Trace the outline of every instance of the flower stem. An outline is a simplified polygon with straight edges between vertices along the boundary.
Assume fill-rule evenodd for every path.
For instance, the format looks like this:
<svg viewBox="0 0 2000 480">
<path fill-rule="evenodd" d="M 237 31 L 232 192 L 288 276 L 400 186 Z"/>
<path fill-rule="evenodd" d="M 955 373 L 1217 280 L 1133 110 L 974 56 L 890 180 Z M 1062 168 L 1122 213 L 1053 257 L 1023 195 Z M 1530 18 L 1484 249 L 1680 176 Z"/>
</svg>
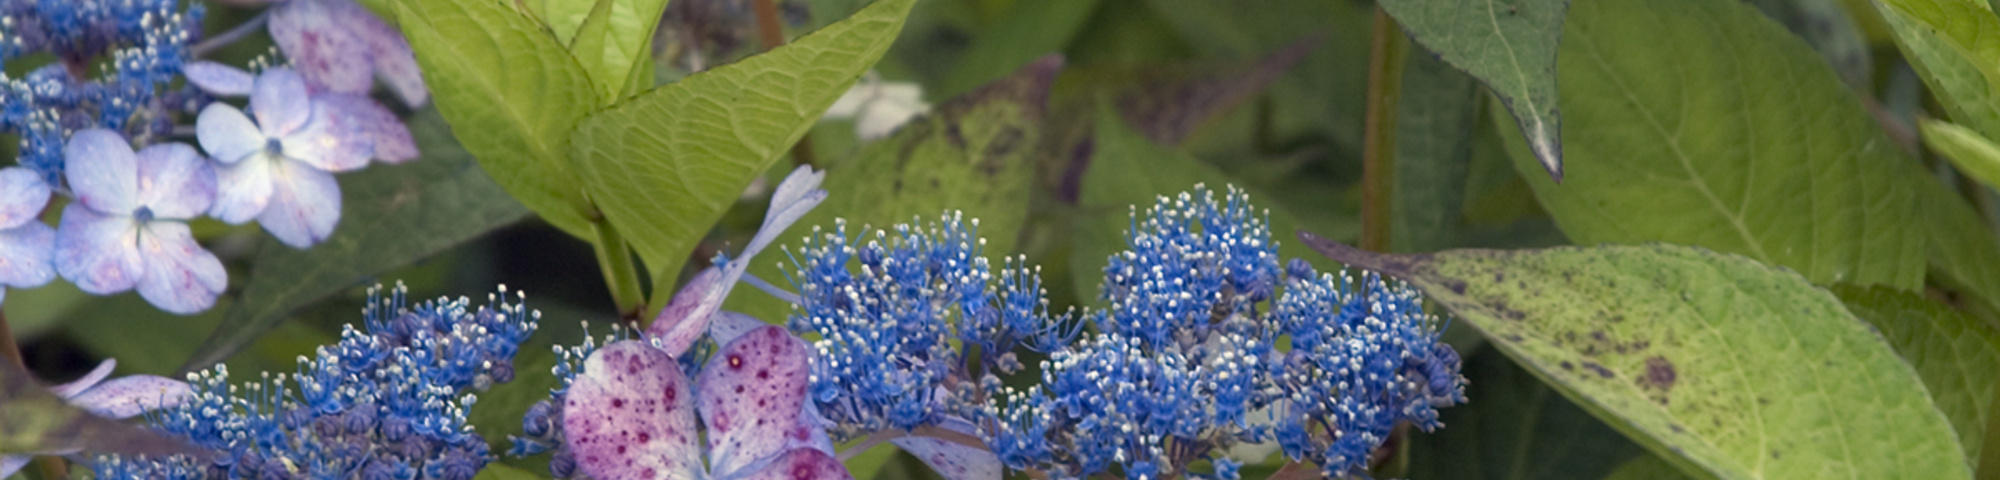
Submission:
<svg viewBox="0 0 2000 480">
<path fill-rule="evenodd" d="M 191 57 L 202 57 L 209 53 L 222 47 L 235 42 L 261 29 L 269 19 L 271 10 L 267 9 L 241 24 L 229 30 L 203 40 L 190 48 Z"/>
<path fill-rule="evenodd" d="M 1385 252 L 1390 248 L 1393 205 L 1392 196 L 1395 141 L 1395 115 L 1399 101 L 1402 73 L 1409 42 L 1390 16 L 1378 6 L 1374 19 L 1364 130 L 1362 205 L 1362 226 L 1359 247 L 1370 251 Z"/>
<path fill-rule="evenodd" d="M 629 246 L 615 228 L 606 221 L 600 220 L 592 224 L 597 238 L 593 244 L 597 259 L 617 310 L 627 323 L 643 327 L 642 311 L 645 300 Z"/>
</svg>

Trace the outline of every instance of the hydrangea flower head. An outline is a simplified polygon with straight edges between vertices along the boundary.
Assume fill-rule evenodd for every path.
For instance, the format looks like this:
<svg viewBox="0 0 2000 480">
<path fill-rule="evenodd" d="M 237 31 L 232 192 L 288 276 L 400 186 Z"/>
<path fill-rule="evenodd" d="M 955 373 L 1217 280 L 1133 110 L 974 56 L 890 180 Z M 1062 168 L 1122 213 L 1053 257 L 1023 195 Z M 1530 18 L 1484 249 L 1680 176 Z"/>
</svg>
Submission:
<svg viewBox="0 0 2000 480">
<path fill-rule="evenodd" d="M 122 136 L 108 130 L 92 129 L 75 133 L 65 148 L 66 174 L 77 200 L 65 208 L 55 235 L 55 269 L 85 292 L 102 295 L 137 288 L 143 298 L 165 311 L 184 315 L 208 309 L 227 285 L 227 274 L 218 258 L 197 244 L 185 222 L 207 210 L 216 196 L 216 174 L 192 147 L 178 143 L 155 144 L 135 154 Z"/>
<path fill-rule="evenodd" d="M 21 288 L 38 286 L 47 283 L 57 275 L 53 264 L 55 230 L 37 220 L 51 195 L 51 189 L 36 172 L 21 167 L 0 168 L 0 300 L 4 300 L 7 287 Z"/>
<path fill-rule="evenodd" d="M 217 174 L 223 186 L 210 214 L 226 222 L 239 224 L 254 219 L 285 244 L 302 249 L 326 239 L 339 219 L 341 206 L 340 190 L 331 173 L 358 169 L 396 142 L 377 141 L 398 135 L 385 135 L 376 130 L 386 123 L 401 129 L 400 122 L 365 97 L 333 95 L 310 96 L 303 78 L 288 68 L 273 68 L 256 77 L 250 93 L 251 116 L 227 104 L 215 103 L 202 110 L 195 130 L 202 146 L 218 164 Z M 407 130 L 400 131 L 400 140 L 408 142 Z"/>
<path fill-rule="evenodd" d="M 116 361 L 107 359 L 83 377 L 72 382 L 51 387 L 51 391 L 72 405 L 99 416 L 114 419 L 127 419 L 154 410 L 175 407 L 187 399 L 190 393 L 189 386 L 184 382 L 152 375 L 134 375 L 104 381 L 116 367 Z M 17 472 L 31 460 L 31 455 L 0 455 L 0 478 L 6 478 Z M 64 452 L 42 452 L 47 453 L 68 453 Z"/>
</svg>

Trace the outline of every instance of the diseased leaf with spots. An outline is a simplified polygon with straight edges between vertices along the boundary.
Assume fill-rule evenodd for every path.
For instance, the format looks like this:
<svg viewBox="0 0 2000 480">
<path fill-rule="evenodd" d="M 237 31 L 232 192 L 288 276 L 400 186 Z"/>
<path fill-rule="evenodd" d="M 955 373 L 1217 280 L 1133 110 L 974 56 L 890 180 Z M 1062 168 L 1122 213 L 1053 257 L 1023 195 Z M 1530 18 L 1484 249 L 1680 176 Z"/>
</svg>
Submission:
<svg viewBox="0 0 2000 480">
<path fill-rule="evenodd" d="M 1969 460 L 1977 460 L 1987 433 L 1996 394 L 2000 394 L 2000 379 L 1993 372 L 2000 372 L 2000 334 L 1994 326 L 1915 293 L 1897 291 L 1879 287 L 1867 288 L 1841 284 L 1833 286 L 1832 291 L 1843 301 L 1850 312 L 1873 325 L 1923 380 L 1937 406 L 1951 421 Z M 1982 465 L 1973 464 L 1975 471 Z"/>
<path fill-rule="evenodd" d="M 1487 85 L 1512 114 L 1535 159 L 1556 180 L 1564 179 L 1563 117 L 1558 105 L 1557 73 L 1558 41 L 1562 39 L 1568 0 L 1458 0 L 1454 1 L 1384 0 L 1379 3 L 1417 43 Z"/>
<path fill-rule="evenodd" d="M 752 178 L 768 169 L 860 75 L 876 63 L 899 33 L 914 0 L 882 0 L 836 24 L 759 55 L 697 74 L 622 102 L 583 121 L 571 136 L 574 160 L 592 198 L 608 220 L 631 243 L 653 275 L 655 291 L 651 303 L 652 310 L 664 305 L 690 249 L 742 192 Z"/>
<path fill-rule="evenodd" d="M 1646 454 L 1644 449 L 1630 441 L 1493 348 L 1483 348 L 1466 359 L 1467 395 L 1473 402 L 1438 411 L 1447 428 L 1409 436 L 1412 446 L 1409 478 L 1416 480 L 1597 480 L 1619 466 L 1622 461 Z"/>
<path fill-rule="evenodd" d="M 1879 0 L 1872 2 L 1898 38 L 1896 44 L 1953 121 L 1971 128 L 1989 138 L 2000 138 L 2000 17 L 1996 17 L 1988 4 L 1979 0 Z"/>
<path fill-rule="evenodd" d="M 1853 94 L 1806 45 L 1749 6 L 1726 0 L 1694 0 L 1666 3 L 1637 0 L 1578 2 L 1571 11 L 1561 57 L 1566 151 L 1572 166 L 1563 185 L 1531 173 L 1539 169 L 1520 141 L 1508 138 L 1515 166 L 1562 229 L 1576 244 L 1670 242 L 1701 246 L 1795 269 L 1816 283 L 1848 282 L 1914 289 L 1922 285 L 1924 243 L 1915 191 L 1924 187 L 1916 163 L 1902 156 Z"/>
<path fill-rule="evenodd" d="M 505 3 L 482 0 L 411 0 L 396 3 L 401 27 L 415 52 L 438 109 L 452 127 L 452 131 L 495 180 L 523 204 L 562 230 L 578 238 L 594 238 L 590 224 L 591 203 L 570 164 L 570 132 L 585 115 L 602 103 L 587 71 L 534 20 L 510 9 Z"/>
<path fill-rule="evenodd" d="M 1303 239 L 1336 260 L 1409 281 L 1516 361 L 1592 413 L 1684 471 L 1720 478 L 1798 479 L 1839 478 L 1970 478 L 1971 472 L 1948 417 L 1933 404 L 1922 380 L 1869 325 L 1847 312 L 1837 298 L 1797 274 L 1737 256 L 1674 245 L 1575 247 L 1520 251 L 1456 250 L 1424 255 L 1389 255 L 1362 251 L 1307 234 Z"/>
<path fill-rule="evenodd" d="M 863 226 L 886 228 L 898 223 L 926 224 L 949 210 L 962 211 L 966 219 L 978 219 L 978 234 L 987 240 L 984 250 L 990 258 L 1011 253 L 1028 215 L 1035 164 L 1033 156 L 1045 126 L 1044 110 L 1049 88 L 1061 67 L 1060 58 L 1048 57 L 1027 66 L 1012 76 L 940 104 L 929 114 L 914 120 L 890 137 L 874 143 L 830 168 L 823 188 L 829 192 L 827 200 L 778 237 L 776 244 L 793 248 L 816 227 L 830 231 L 836 218 L 847 219 L 849 235 L 859 235 Z M 791 304 L 761 293 L 740 290 L 727 301 L 726 307 L 771 322 L 785 318 Z M 776 250 L 750 265 L 751 274 L 782 286 L 793 266 Z"/>
<path fill-rule="evenodd" d="M 186 366 L 198 370 L 226 358 L 290 316 L 296 309 L 350 287 L 372 282 L 371 277 L 417 261 L 524 218 L 531 213 L 507 194 L 465 151 L 453 142 L 443 119 L 428 111 L 406 120 L 423 157 L 401 165 L 382 165 L 339 177 L 345 206 L 341 223 L 325 242 L 304 251 L 268 241 L 255 257 L 242 294 Z"/>
</svg>

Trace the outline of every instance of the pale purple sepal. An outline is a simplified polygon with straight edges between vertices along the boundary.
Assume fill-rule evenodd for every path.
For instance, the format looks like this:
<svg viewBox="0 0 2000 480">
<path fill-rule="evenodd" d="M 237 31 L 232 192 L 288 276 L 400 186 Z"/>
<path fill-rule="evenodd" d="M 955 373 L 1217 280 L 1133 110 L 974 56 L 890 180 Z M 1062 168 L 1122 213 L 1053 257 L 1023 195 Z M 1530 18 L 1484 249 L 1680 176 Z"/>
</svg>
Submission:
<svg viewBox="0 0 2000 480">
<path fill-rule="evenodd" d="M 699 375 L 698 405 L 707 430 L 711 471 L 718 477 L 731 475 L 752 464 L 811 441 L 813 426 L 800 421 L 809 381 L 808 345 L 778 326 L 767 326 L 746 333 L 715 352 Z"/>
<path fill-rule="evenodd" d="M 190 387 L 184 382 L 154 375 L 132 375 L 105 381 L 70 398 L 69 403 L 99 416 L 115 419 L 130 418 L 146 411 L 177 406 L 188 398 L 191 392 Z"/>
<path fill-rule="evenodd" d="M 763 464 L 748 472 L 739 472 L 735 475 L 717 476 L 714 480 L 852 480 L 852 476 L 840 462 L 828 453 L 813 449 L 793 449 L 785 452 L 780 456 Z"/>
<path fill-rule="evenodd" d="M 101 214 L 80 203 L 74 203 L 65 207 L 55 235 L 55 265 L 59 274 L 87 293 L 103 295 L 125 291 L 135 286 L 144 271 L 144 264 L 137 245 L 138 223 L 130 216 Z"/>
<path fill-rule="evenodd" d="M 824 176 L 824 172 L 814 170 L 809 166 L 801 166 L 789 175 L 774 192 L 767 214 L 758 232 L 738 256 L 722 265 L 713 266 L 697 275 L 674 296 L 648 329 L 648 336 L 662 340 L 662 348 L 672 355 L 678 355 L 708 330 L 709 319 L 718 309 L 746 270 L 751 259 L 785 230 L 826 198 L 827 192 L 817 188 Z"/>
<path fill-rule="evenodd" d="M 161 310 L 176 314 L 186 315 L 208 310 L 227 286 L 227 273 L 219 259 L 196 242 L 186 224 L 175 222 L 156 222 L 142 226 L 139 249 L 144 256 L 145 269 L 137 286 L 140 295 Z"/>
<path fill-rule="evenodd" d="M 359 169 L 366 166 L 373 153 L 369 129 L 358 123 L 364 119 L 350 116 L 348 111 L 340 108 L 329 108 L 326 102 L 330 98 L 338 101 L 347 96 L 339 94 L 322 94 L 312 100 L 313 110 L 310 122 L 277 138 L 281 141 L 283 155 L 287 158 L 305 163 L 315 168 L 329 172 L 341 172 Z"/>
<path fill-rule="evenodd" d="M 715 265 L 704 269 L 688 281 L 672 298 L 648 328 L 646 337 L 656 340 L 659 347 L 671 355 L 679 356 L 706 332 L 710 313 L 717 307 L 728 290 L 722 279 L 723 271 Z"/>
<path fill-rule="evenodd" d="M 270 177 L 271 191 L 269 203 L 257 217 L 260 224 L 275 237 L 287 245 L 296 248 L 306 248 L 325 240 L 339 221 L 342 205 L 339 187 L 331 174 L 296 161 L 285 160 L 274 165 Z"/>
<path fill-rule="evenodd" d="M 410 108 L 422 107 L 428 100 L 428 91 L 410 44 L 398 31 L 356 3 L 344 0 L 337 3 L 344 5 L 352 21 L 347 24 L 357 36 L 363 39 L 368 45 L 375 74 Z"/>
<path fill-rule="evenodd" d="M 302 127 L 312 118 L 313 106 L 304 81 L 297 72 L 287 68 L 273 68 L 263 72 L 256 79 L 249 103 L 250 112 L 265 137 L 283 138 Z"/>
<path fill-rule="evenodd" d="M 947 480 L 999 480 L 1002 475 L 1002 464 L 998 457 L 988 449 L 974 447 L 929 436 L 905 436 L 891 439 L 891 442 L 921 460 Z M 970 438 L 978 438 L 976 426 L 962 419 L 950 418 L 940 423 L 937 427 L 965 434 Z"/>
<path fill-rule="evenodd" d="M 30 222 L 8 229 L 0 229 L 0 287 L 33 287 L 43 285 L 54 279 L 56 275 L 54 261 L 55 229 L 38 222 Z M 4 295 L 4 290 L 0 290 L 0 295 Z"/>
<path fill-rule="evenodd" d="M 272 178 L 274 167 L 284 160 L 274 160 L 259 157 L 233 164 L 219 164 L 215 170 L 219 186 L 216 198 L 209 215 L 229 224 L 241 224 L 254 219 L 266 209 L 272 195 Z"/>
<path fill-rule="evenodd" d="M 217 190 L 215 172 L 191 146 L 181 143 L 162 143 L 149 146 L 138 152 L 137 173 L 139 188 L 136 196 L 138 205 L 149 209 L 155 218 L 164 219 L 186 220 L 202 215 L 213 203 Z"/>
<path fill-rule="evenodd" d="M 249 95 L 253 88 L 255 76 L 246 71 L 211 61 L 196 61 L 185 64 L 182 68 L 182 72 L 190 84 L 211 95 L 232 97 Z"/>
<path fill-rule="evenodd" d="M 138 174 L 137 157 L 124 137 L 109 130 L 99 129 L 89 129 L 75 132 L 64 147 L 65 175 L 79 203 L 102 213 L 128 214 L 137 207 Z"/>
<path fill-rule="evenodd" d="M 400 163 L 416 158 L 419 153 L 410 132 L 403 122 L 385 107 L 367 97 L 357 95 L 328 93 L 317 97 L 318 107 L 332 117 L 351 126 L 340 130 L 356 136 L 345 141 L 357 145 L 372 146 L 372 158 L 389 163 Z M 365 158 L 369 153 L 362 153 Z"/>
<path fill-rule="evenodd" d="M 619 341 L 599 349 L 586 360 L 584 369 L 567 390 L 562 418 L 565 439 L 581 471 L 596 479 L 697 479 L 703 476 L 695 419 L 695 396 L 673 356 L 639 341 Z"/>
<path fill-rule="evenodd" d="M 23 167 L 0 168 L 0 229 L 12 228 L 32 221 L 38 217 L 49 199 L 52 191 L 49 185 L 43 181 L 40 174 Z"/>
<path fill-rule="evenodd" d="M 90 372 L 76 380 L 63 384 L 50 387 L 51 392 L 64 399 L 68 399 L 96 385 L 110 375 L 114 370 L 117 363 L 115 359 L 105 359 Z"/>
<path fill-rule="evenodd" d="M 216 161 L 225 165 L 236 165 L 254 154 L 263 152 L 267 145 L 266 137 L 256 123 L 235 107 L 218 102 L 205 107 L 196 119 L 196 135 L 198 143 Z"/>
<path fill-rule="evenodd" d="M 316 90 L 343 93 L 366 94 L 372 86 L 374 77 L 379 74 L 389 86 L 408 106 L 417 107 L 427 102 L 427 91 L 408 42 L 394 29 L 360 5 L 348 0 L 295 0 L 274 8 L 269 30 L 274 40 Z"/>
<path fill-rule="evenodd" d="M 729 311 L 721 311 L 710 317 L 709 336 L 718 344 L 725 345 L 751 330 L 770 325 L 760 320 L 744 313 Z"/>
</svg>

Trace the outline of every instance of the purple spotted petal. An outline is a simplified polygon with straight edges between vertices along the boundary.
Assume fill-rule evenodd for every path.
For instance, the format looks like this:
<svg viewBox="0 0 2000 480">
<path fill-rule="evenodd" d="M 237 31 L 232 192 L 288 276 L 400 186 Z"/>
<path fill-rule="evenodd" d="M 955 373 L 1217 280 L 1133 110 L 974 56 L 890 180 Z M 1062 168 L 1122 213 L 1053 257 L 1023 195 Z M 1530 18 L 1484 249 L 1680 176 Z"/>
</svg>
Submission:
<svg viewBox="0 0 2000 480">
<path fill-rule="evenodd" d="M 359 122 L 364 118 L 357 118 L 340 108 L 328 108 L 327 99 L 338 101 L 356 101 L 357 97 L 340 94 L 320 94 L 313 101 L 314 106 L 312 120 L 301 128 L 280 138 L 284 156 L 328 172 L 345 172 L 365 167 L 372 154 L 373 150 L 368 131 Z M 358 101 L 370 101 L 361 97 Z"/>
<path fill-rule="evenodd" d="M 332 175 L 296 161 L 283 161 L 274 166 L 271 176 L 272 191 L 269 204 L 256 218 L 263 227 L 282 242 L 295 248 L 306 248 L 325 240 L 339 221 L 342 202 L 339 187 Z"/>
<path fill-rule="evenodd" d="M 144 268 L 137 244 L 138 224 L 129 216 L 100 214 L 78 203 L 65 207 L 55 235 L 55 263 L 57 272 L 87 293 L 104 295 L 128 290 L 136 284 Z"/>
<path fill-rule="evenodd" d="M 424 105 L 428 99 L 428 91 L 415 59 L 413 51 L 406 39 L 396 30 L 356 3 L 342 0 L 338 5 L 351 11 L 347 16 L 350 20 L 346 25 L 354 35 L 362 39 L 369 47 L 375 73 L 408 107 L 415 108 Z"/>
<path fill-rule="evenodd" d="M 188 82 L 205 92 L 219 96 L 240 96 L 249 95 L 254 85 L 254 75 L 246 71 L 211 61 L 195 61 L 182 66 L 182 71 Z"/>
<path fill-rule="evenodd" d="M 670 355 L 678 356 L 697 340 L 707 331 L 710 318 L 721 302 L 720 295 L 727 295 L 728 285 L 722 283 L 722 269 L 711 265 L 688 281 L 673 297 L 648 328 L 647 337 L 658 340 L 660 347 Z"/>
<path fill-rule="evenodd" d="M 267 138 L 254 122 L 235 107 L 218 102 L 205 107 L 196 120 L 196 137 L 202 148 L 215 160 L 226 165 L 234 165 L 266 148 Z"/>
<path fill-rule="evenodd" d="M 757 328 L 767 326 L 768 324 L 756 318 L 739 312 L 725 311 L 720 311 L 710 316 L 709 329 L 709 335 L 716 343 L 725 345 L 746 333 Z"/>
<path fill-rule="evenodd" d="M 323 91 L 364 94 L 372 87 L 373 75 L 369 46 L 363 39 L 357 37 L 345 26 L 354 21 L 346 9 L 336 7 L 331 0 L 295 0 L 273 7 L 268 30 L 274 41 L 306 81 Z"/>
<path fill-rule="evenodd" d="M 80 203 L 102 213 L 115 214 L 130 214 L 137 206 L 138 172 L 136 156 L 125 139 L 117 133 L 102 129 L 87 129 L 75 133 L 64 147 L 65 173 L 72 190 Z"/>
<path fill-rule="evenodd" d="M 562 420 L 566 442 L 582 472 L 599 479 L 654 479 L 692 480 L 701 477 L 702 467 L 694 414 L 694 396 L 689 391 L 690 383 L 672 356 L 640 341 L 619 341 L 599 349 L 586 360 L 584 372 L 577 377 L 566 392 Z"/>
<path fill-rule="evenodd" d="M 361 164 L 365 164 L 369 152 L 355 147 L 372 146 L 372 158 L 391 163 L 399 163 L 418 157 L 418 151 L 408 129 L 394 113 L 368 97 L 343 94 L 326 94 L 318 98 L 319 108 L 337 121 L 351 126 L 332 129 L 339 132 L 348 132 L 359 135 L 347 141 L 353 145 L 351 153 L 360 155 Z"/>
<path fill-rule="evenodd" d="M 0 229 L 0 286 L 23 287 L 33 287 L 43 285 L 54 279 L 56 272 L 54 265 L 54 248 L 55 230 L 39 222 L 32 222 L 8 229 Z"/>
<path fill-rule="evenodd" d="M 272 161 L 268 155 L 258 154 L 248 160 L 233 164 L 217 165 L 214 172 L 217 179 L 217 194 L 208 214 L 229 224 L 241 224 L 256 218 L 266 210 L 273 194 L 274 172 L 280 161 Z"/>
<path fill-rule="evenodd" d="M 114 419 L 130 418 L 146 411 L 172 407 L 181 404 L 190 396 L 191 390 L 185 382 L 153 375 L 133 375 L 110 380 L 99 384 L 68 400 L 71 404 L 97 415 Z"/>
<path fill-rule="evenodd" d="M 28 455 L 0 455 L 0 478 L 9 478 L 27 465 L 31 461 L 33 457 Z"/>
<path fill-rule="evenodd" d="M 739 272 L 748 265 L 747 259 L 752 258 L 784 231 L 823 201 L 827 195 L 827 191 L 817 189 L 824 177 L 824 171 L 815 171 L 809 166 L 799 166 L 781 183 L 774 193 L 765 218 L 758 232 L 737 257 L 745 261 L 731 262 L 742 265 L 735 268 Z M 732 282 L 742 274 L 738 273 L 731 277 Z"/>
<path fill-rule="evenodd" d="M 201 215 L 211 207 L 216 196 L 216 176 L 209 164 L 191 146 L 181 143 L 164 143 L 150 146 L 138 152 L 139 191 L 137 197 L 139 204 L 150 209 L 157 219 L 188 219 Z"/>
<path fill-rule="evenodd" d="M 710 358 L 699 376 L 698 405 L 707 430 L 711 470 L 718 476 L 724 476 L 797 445 L 812 441 L 812 427 L 799 421 L 808 385 L 808 345 L 779 327 L 767 326 L 749 332 L 721 348 Z"/>
<path fill-rule="evenodd" d="M 0 168 L 0 229 L 12 228 L 30 222 L 38 217 L 48 201 L 51 194 L 51 188 L 42 179 L 41 175 L 29 169 L 20 167 Z"/>
<path fill-rule="evenodd" d="M 196 243 L 187 225 L 178 222 L 156 221 L 144 226 L 139 239 L 141 252 L 145 263 L 145 269 L 137 287 L 141 296 L 163 311 L 184 315 L 200 312 L 212 307 L 216 298 L 227 286 L 227 273 L 219 259 Z"/>
<path fill-rule="evenodd" d="M 116 359 L 104 359 L 99 365 L 82 377 L 74 381 L 50 387 L 51 392 L 64 399 L 68 399 L 98 384 L 112 373 L 116 365 Z"/>
<path fill-rule="evenodd" d="M 1002 464 L 997 456 L 986 448 L 967 445 L 929 436 L 906 436 L 891 439 L 891 442 L 924 462 L 947 480 L 1000 480 L 1002 473 Z M 969 439 L 977 439 L 976 427 L 968 422 L 954 418 L 940 424 L 941 428 L 962 434 Z"/>
<path fill-rule="evenodd" d="M 313 107 L 304 81 L 297 72 L 287 68 L 274 68 L 265 71 L 256 79 L 249 104 L 250 109 L 264 137 L 283 137 L 302 127 L 311 117 Z M 309 3 L 294 1 L 285 5 Z"/>
<path fill-rule="evenodd" d="M 752 471 L 735 476 L 717 476 L 715 480 L 852 480 L 852 476 L 839 461 L 827 453 L 812 449 L 793 449 Z"/>
</svg>

